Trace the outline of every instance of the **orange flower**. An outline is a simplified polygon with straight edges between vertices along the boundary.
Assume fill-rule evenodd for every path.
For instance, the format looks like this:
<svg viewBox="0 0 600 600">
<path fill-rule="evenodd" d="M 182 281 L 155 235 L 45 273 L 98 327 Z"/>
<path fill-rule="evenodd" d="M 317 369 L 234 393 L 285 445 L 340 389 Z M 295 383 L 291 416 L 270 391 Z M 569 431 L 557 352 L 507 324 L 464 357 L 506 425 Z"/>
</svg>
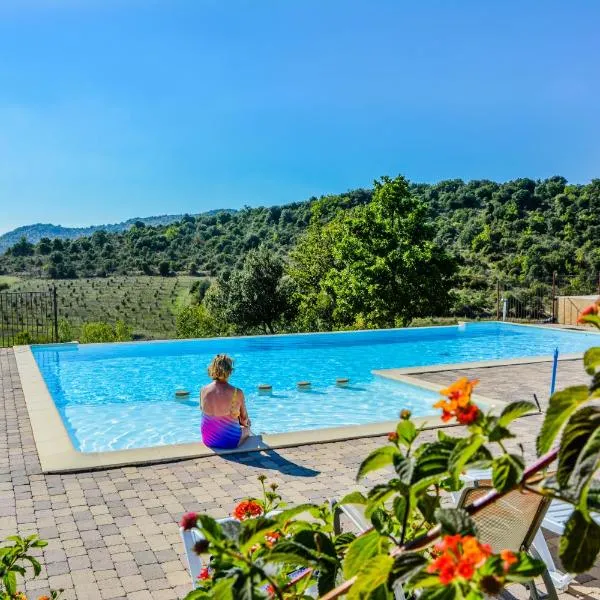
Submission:
<svg viewBox="0 0 600 600">
<path fill-rule="evenodd" d="M 466 406 L 470 400 L 473 389 L 479 382 L 478 380 L 470 380 L 465 376 L 439 392 L 451 401 L 456 401 L 458 406 Z"/>
<path fill-rule="evenodd" d="M 268 532 L 265 536 L 265 540 L 267 547 L 271 548 L 277 541 L 279 539 L 282 537 L 281 533 L 277 531 L 271 531 L 273 532 Z"/>
<path fill-rule="evenodd" d="M 257 502 L 253 500 L 246 500 L 239 503 L 233 511 L 232 515 L 236 520 L 241 521 L 251 518 L 254 518 L 262 515 L 264 511 L 261 505 Z"/>
<path fill-rule="evenodd" d="M 434 408 L 442 409 L 442 421 L 447 422 L 454 416 L 460 424 L 468 425 L 476 421 L 480 412 L 477 406 L 471 402 L 472 389 L 478 384 L 478 380 L 468 380 L 465 376 L 447 388 L 443 389 L 440 393 L 447 397 L 434 404 Z"/>
<path fill-rule="evenodd" d="M 503 550 L 500 554 L 503 561 L 503 567 L 505 571 L 508 571 L 511 565 L 518 562 L 518 558 L 516 554 L 509 550 Z"/>
<path fill-rule="evenodd" d="M 428 573 L 437 573 L 441 584 L 446 585 L 458 577 L 469 580 L 474 576 L 476 569 L 483 565 L 492 552 L 489 545 L 480 543 L 474 536 L 451 535 L 444 538 L 441 543 L 435 545 L 435 551 L 442 553 L 426 568 Z"/>
<path fill-rule="evenodd" d="M 398 434 L 395 432 L 390 432 L 387 437 L 389 441 L 394 442 L 398 440 Z"/>
<path fill-rule="evenodd" d="M 600 297 L 596 302 L 588 306 L 582 310 L 577 320 L 577 324 L 585 324 L 585 317 L 591 315 L 598 315 L 600 311 Z"/>
</svg>

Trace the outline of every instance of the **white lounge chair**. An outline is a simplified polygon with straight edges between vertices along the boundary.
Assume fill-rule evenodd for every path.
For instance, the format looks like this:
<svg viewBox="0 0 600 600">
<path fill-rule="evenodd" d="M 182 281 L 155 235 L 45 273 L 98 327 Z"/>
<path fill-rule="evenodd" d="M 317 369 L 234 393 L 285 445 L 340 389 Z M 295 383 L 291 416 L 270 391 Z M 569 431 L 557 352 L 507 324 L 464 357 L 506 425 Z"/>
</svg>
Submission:
<svg viewBox="0 0 600 600">
<path fill-rule="evenodd" d="M 193 590 L 196 586 L 202 568 L 207 565 L 203 562 L 202 557 L 195 553 L 194 547 L 197 542 L 205 540 L 199 528 L 185 529 L 180 526 L 180 534 L 184 545 L 188 568 L 191 580 Z M 316 586 L 313 586 L 307 590 L 308 595 L 318 596 Z M 219 523 L 229 522 L 235 520 L 231 517 L 216 520 Z M 289 576 L 293 577 L 300 574 L 303 569 L 299 569 Z M 281 511 L 275 511 L 266 516 L 274 514 Z"/>
<path fill-rule="evenodd" d="M 550 503 L 547 499 L 538 495 L 514 491 L 508 493 L 500 500 L 488 506 L 473 516 L 481 541 L 490 544 L 494 552 L 499 552 L 504 549 L 515 551 L 524 550 L 543 560 L 547 566 L 547 570 L 542 575 L 547 591 L 546 597 L 550 600 L 558 600 L 554 580 L 544 556 L 533 545 L 533 540 L 537 539 L 542 521 Z M 474 479 L 473 484 L 462 489 L 455 497 L 455 505 L 464 507 L 493 489 L 490 485 L 478 485 Z M 370 521 L 365 517 L 361 506 L 344 505 L 340 507 L 341 513 L 361 532 L 371 527 Z M 532 600 L 539 600 L 540 595 L 534 583 L 528 586 Z M 340 522 L 338 518 L 334 524 L 340 531 Z M 401 594 L 396 591 L 396 598 L 402 598 Z"/>
<path fill-rule="evenodd" d="M 541 523 L 541 527 L 537 532 L 532 543 L 532 548 L 537 556 L 543 560 L 547 567 L 550 575 L 557 590 L 564 591 L 573 580 L 574 576 L 568 573 L 561 572 L 556 565 L 543 534 L 543 529 L 562 536 L 566 523 L 574 510 L 572 505 L 564 501 L 552 500 Z M 491 480 L 491 471 L 486 469 L 480 470 L 474 469 L 468 471 L 462 478 L 468 485 L 476 485 L 480 482 L 485 482 Z M 457 503 L 461 492 L 456 492 L 452 494 L 455 503 Z M 595 521 L 600 525 L 600 514 L 596 513 L 593 516 Z"/>
</svg>

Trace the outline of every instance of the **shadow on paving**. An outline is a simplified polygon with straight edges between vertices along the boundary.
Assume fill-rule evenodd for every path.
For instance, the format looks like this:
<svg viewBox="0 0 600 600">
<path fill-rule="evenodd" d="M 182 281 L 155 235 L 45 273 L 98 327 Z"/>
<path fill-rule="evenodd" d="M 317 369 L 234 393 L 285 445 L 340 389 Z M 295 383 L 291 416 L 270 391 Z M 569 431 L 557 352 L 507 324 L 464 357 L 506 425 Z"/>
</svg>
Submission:
<svg viewBox="0 0 600 600">
<path fill-rule="evenodd" d="M 236 453 L 218 454 L 222 459 L 240 464 L 246 465 L 263 469 L 278 471 L 285 474 L 300 477 L 315 477 L 319 475 L 320 471 L 300 465 L 285 458 L 275 450 L 266 445 L 259 436 L 252 436 L 242 447 L 255 447 L 258 451 Z"/>
</svg>

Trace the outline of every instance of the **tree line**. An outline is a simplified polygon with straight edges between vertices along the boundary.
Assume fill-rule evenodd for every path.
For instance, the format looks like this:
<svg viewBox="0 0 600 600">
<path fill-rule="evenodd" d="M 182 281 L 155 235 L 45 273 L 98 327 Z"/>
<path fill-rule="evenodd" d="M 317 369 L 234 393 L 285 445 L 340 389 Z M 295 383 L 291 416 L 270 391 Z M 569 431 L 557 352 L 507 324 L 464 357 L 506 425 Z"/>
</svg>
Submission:
<svg viewBox="0 0 600 600">
<path fill-rule="evenodd" d="M 176 272 L 205 275 L 215 283 L 198 291 L 195 305 L 207 328 L 274 331 L 291 326 L 302 330 L 401 325 L 418 316 L 452 314 L 471 317 L 493 313 L 495 301 L 494 290 L 497 279 L 511 287 L 530 291 L 549 287 L 553 272 L 570 292 L 593 292 L 600 267 L 600 181 L 596 179 L 585 185 L 572 185 L 559 176 L 543 180 L 521 179 L 507 182 L 450 180 L 434 184 L 411 184 L 403 178 L 381 178 L 371 190 L 358 190 L 283 206 L 252 208 L 184 218 L 178 222 L 153 228 L 137 222 L 128 231 L 119 233 L 98 232 L 76 240 L 41 239 L 36 245 L 21 239 L 0 258 L 0 273 L 65 278 L 147 273 L 168 276 Z M 269 303 L 260 313 L 277 316 L 257 323 L 255 307 L 265 288 L 271 290 Z"/>
</svg>

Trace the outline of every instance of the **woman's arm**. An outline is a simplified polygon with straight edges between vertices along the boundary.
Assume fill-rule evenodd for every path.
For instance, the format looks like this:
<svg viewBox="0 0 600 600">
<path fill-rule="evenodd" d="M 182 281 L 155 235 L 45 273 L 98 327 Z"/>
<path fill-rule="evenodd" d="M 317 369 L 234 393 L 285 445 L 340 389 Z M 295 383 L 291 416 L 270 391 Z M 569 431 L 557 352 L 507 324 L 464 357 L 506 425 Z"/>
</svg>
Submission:
<svg viewBox="0 0 600 600">
<path fill-rule="evenodd" d="M 239 389 L 240 414 L 239 418 L 239 422 L 241 426 L 249 427 L 251 423 L 248 414 L 245 403 L 245 398 L 243 392 Z"/>
</svg>

